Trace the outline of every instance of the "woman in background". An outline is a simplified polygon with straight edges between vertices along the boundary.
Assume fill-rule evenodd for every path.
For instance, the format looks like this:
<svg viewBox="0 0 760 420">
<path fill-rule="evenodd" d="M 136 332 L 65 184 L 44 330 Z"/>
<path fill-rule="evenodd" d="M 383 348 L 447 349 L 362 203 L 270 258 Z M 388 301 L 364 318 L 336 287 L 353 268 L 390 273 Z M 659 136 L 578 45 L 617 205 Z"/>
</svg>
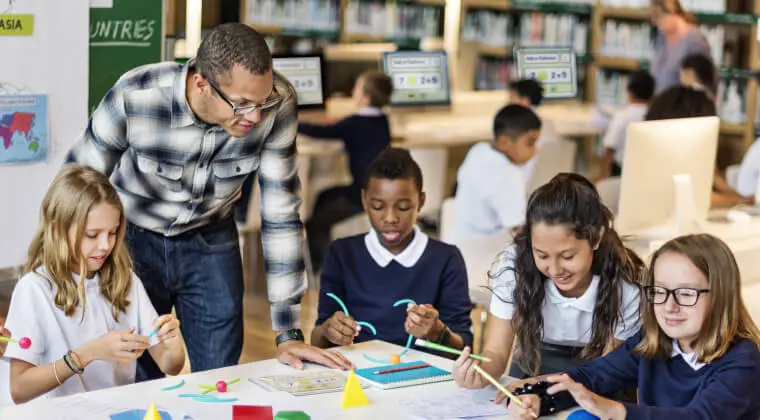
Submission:
<svg viewBox="0 0 760 420">
<path fill-rule="evenodd" d="M 679 0 L 652 0 L 652 23 L 658 28 L 659 33 L 655 41 L 655 50 L 651 68 L 656 84 L 655 90 L 658 94 L 671 86 L 680 84 L 680 74 L 681 64 L 685 57 L 694 54 L 702 54 L 710 58 L 710 48 L 709 43 L 696 25 L 696 18 L 682 7 Z"/>
</svg>

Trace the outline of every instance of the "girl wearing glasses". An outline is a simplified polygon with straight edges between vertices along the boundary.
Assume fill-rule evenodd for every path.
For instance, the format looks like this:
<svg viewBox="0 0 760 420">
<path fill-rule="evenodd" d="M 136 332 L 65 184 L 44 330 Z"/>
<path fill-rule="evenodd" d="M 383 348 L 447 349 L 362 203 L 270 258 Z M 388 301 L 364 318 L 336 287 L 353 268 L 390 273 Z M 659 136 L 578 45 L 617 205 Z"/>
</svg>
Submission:
<svg viewBox="0 0 760 420">
<path fill-rule="evenodd" d="M 584 366 L 561 375 L 547 376 L 545 380 L 553 384 L 547 391 L 555 398 L 543 400 L 561 410 L 576 404 L 604 419 L 758 419 L 760 415 L 760 387 L 756 386 L 760 373 L 760 334 L 742 301 L 739 269 L 731 251 L 720 239 L 704 234 L 679 237 L 666 243 L 653 255 L 648 281 L 644 287 L 643 326 L 642 331 L 607 356 L 590 361 Z M 543 411 L 536 395 L 520 396 L 524 403 L 522 408 L 510 403 L 510 418 L 528 419 L 531 411 Z M 639 405 L 622 403 L 601 397 L 622 388 L 638 385 Z"/>
<path fill-rule="evenodd" d="M 515 238 L 515 244 L 500 254 L 489 273 L 493 280 L 493 295 L 482 354 L 492 360 L 480 366 L 494 377 L 502 377 L 516 341 L 515 361 L 508 372 L 510 376 L 520 378 L 564 371 L 610 351 L 640 330 L 640 279 L 645 273 L 644 263 L 631 251 L 624 246 L 612 225 L 612 214 L 602 203 L 594 186 L 585 178 L 576 174 L 560 174 L 534 192 L 528 201 L 525 225 Z M 454 378 L 461 387 L 482 388 L 489 384 L 473 367 L 474 361 L 468 357 L 468 348 L 454 367 Z"/>
</svg>

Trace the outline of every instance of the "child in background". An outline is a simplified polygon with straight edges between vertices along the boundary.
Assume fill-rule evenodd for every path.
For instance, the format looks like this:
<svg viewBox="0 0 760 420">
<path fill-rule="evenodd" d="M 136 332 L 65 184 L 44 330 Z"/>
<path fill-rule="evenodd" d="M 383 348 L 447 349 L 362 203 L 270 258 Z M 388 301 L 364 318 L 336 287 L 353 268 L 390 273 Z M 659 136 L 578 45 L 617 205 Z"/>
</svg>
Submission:
<svg viewBox="0 0 760 420">
<path fill-rule="evenodd" d="M 350 169 L 353 180 L 352 185 L 333 188 L 321 193 L 317 198 L 311 218 L 306 224 L 307 236 L 314 272 L 318 272 L 321 266 L 324 254 L 331 240 L 330 235 L 331 228 L 337 223 L 362 211 L 361 192 L 362 182 L 367 169 L 374 158 L 390 145 L 391 138 L 389 121 L 382 108 L 388 105 L 393 91 L 393 83 L 390 77 L 381 71 L 369 70 L 358 77 L 353 90 L 352 97 L 359 111 L 334 124 L 326 125 L 318 125 L 299 122 L 298 133 L 318 139 L 335 139 L 343 142 L 345 151 L 348 156 Z"/>
<path fill-rule="evenodd" d="M 469 358 L 469 348 L 456 362 L 453 373 L 458 385 L 468 388 L 482 388 L 489 384 L 472 366 L 478 364 L 493 377 L 501 377 L 505 370 L 516 338 L 515 361 L 509 369 L 509 376 L 520 378 L 561 371 L 580 365 L 586 360 L 605 354 L 638 332 L 640 325 L 639 307 L 640 303 L 639 286 L 646 269 L 644 264 L 633 251 L 625 247 L 613 226 L 613 215 L 602 203 L 592 183 L 580 175 L 563 173 L 558 175 L 534 192 L 529 199 L 525 225 L 516 236 L 515 241 L 498 256 L 489 274 L 493 282 L 493 293 L 482 355 L 492 360 L 482 364 Z"/>
<path fill-rule="evenodd" d="M 12 295 L 6 326 L 18 336 L 31 338 L 31 347 L 8 346 L 6 355 L 10 360 L 10 391 L 14 402 L 19 404 L 41 396 L 55 397 L 129 384 L 135 381 L 136 360 L 147 349 L 164 373 L 176 376 L 184 366 L 185 354 L 178 320 L 171 314 L 158 317 L 140 281 L 131 271 L 131 261 L 124 243 L 126 223 L 121 202 L 115 190 L 104 175 L 88 167 L 74 165 L 65 167 L 52 183 L 42 203 L 41 223 L 28 252 L 27 273 L 18 281 Z M 152 340 L 146 336 L 155 330 L 159 330 Z"/>
<path fill-rule="evenodd" d="M 520 105 L 531 108 L 535 113 L 543 100 L 543 87 L 539 82 L 533 79 L 523 79 L 509 84 L 509 103 Z M 537 153 L 546 142 L 558 139 L 555 127 L 551 121 L 542 119 L 541 133 L 536 143 Z M 531 181 L 537 160 L 536 155 L 527 161 L 523 166 L 524 179 L 527 186 Z"/>
<path fill-rule="evenodd" d="M 754 200 L 758 184 L 758 179 L 760 175 L 760 142 L 755 141 L 746 153 L 742 160 L 737 178 L 737 182 L 736 189 L 738 193 L 750 200 Z"/>
<path fill-rule="evenodd" d="M 691 87 L 697 90 L 703 90 L 711 100 L 715 101 L 717 94 L 717 72 L 711 58 L 703 54 L 693 54 L 684 58 L 681 64 L 680 75 L 681 84 L 685 86 Z"/>
<path fill-rule="evenodd" d="M 646 287 L 642 288 L 647 301 L 643 308 L 643 327 L 641 331 L 609 355 L 591 361 L 562 375 L 551 375 L 542 379 L 555 384 L 547 391 L 555 396 L 558 411 L 576 404 L 600 418 L 613 420 L 632 419 L 655 419 L 754 420 L 760 418 L 760 388 L 756 385 L 760 373 L 760 332 L 752 320 L 742 300 L 740 272 L 735 259 L 727 245 L 717 238 L 706 234 L 681 236 L 668 242 L 653 254 Z M 509 403 L 510 419 L 532 419 L 528 411 L 543 412 L 536 395 L 523 395 L 523 408 Z M 622 403 L 602 397 L 623 387 L 638 386 L 639 404 Z M 534 378 L 510 386 L 514 388 L 540 379 Z"/>
<path fill-rule="evenodd" d="M 699 117 L 716 116 L 716 107 L 714 102 L 708 97 L 706 92 L 685 86 L 675 86 L 665 90 L 653 100 L 645 117 L 646 121 Z M 751 198 L 744 197 L 732 188 L 720 173 L 716 163 L 714 174 L 713 189 L 711 200 L 711 205 L 715 207 L 728 207 L 753 202 Z"/>
<path fill-rule="evenodd" d="M 457 248 L 430 238 L 415 226 L 418 214 L 425 200 L 421 170 L 405 149 L 388 148 L 370 165 L 362 193 L 363 204 L 372 226 L 369 233 L 335 241 L 328 251 L 321 277 L 318 319 L 311 336 L 311 343 L 318 347 L 342 346 L 357 342 L 378 339 L 404 346 L 410 335 L 459 349 L 472 344 L 472 338 L 467 274 L 463 258 Z M 347 317 L 335 301 L 325 294 L 333 293 L 344 301 L 352 317 Z M 392 305 L 400 299 L 411 299 L 419 304 L 395 309 Z M 360 328 L 356 321 L 370 322 L 378 331 L 374 336 L 368 328 Z"/>
<path fill-rule="evenodd" d="M 627 86 L 628 105 L 614 114 L 603 139 L 603 144 L 605 148 L 605 154 L 602 178 L 621 175 L 625 149 L 625 143 L 628 125 L 631 123 L 643 121 L 647 111 L 649 103 L 654 94 L 655 83 L 653 77 L 646 70 L 640 70 L 630 75 Z"/>
<path fill-rule="evenodd" d="M 471 148 L 458 171 L 455 201 L 455 216 L 452 228 L 452 238 L 454 242 L 501 233 L 522 225 L 525 217 L 526 183 L 522 166 L 536 154 L 536 145 L 542 126 L 541 120 L 531 109 L 520 105 L 511 104 L 502 108 L 495 117 L 493 127 L 494 141 L 476 144 Z"/>
</svg>

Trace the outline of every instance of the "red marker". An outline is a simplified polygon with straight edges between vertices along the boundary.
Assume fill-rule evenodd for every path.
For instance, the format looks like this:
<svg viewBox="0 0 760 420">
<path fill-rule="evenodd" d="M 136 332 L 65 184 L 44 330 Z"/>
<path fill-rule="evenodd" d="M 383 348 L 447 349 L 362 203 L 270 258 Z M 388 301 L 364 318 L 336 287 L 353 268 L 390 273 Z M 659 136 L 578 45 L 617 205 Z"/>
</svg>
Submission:
<svg viewBox="0 0 760 420">
<path fill-rule="evenodd" d="M 375 374 L 384 374 L 400 372 L 405 371 L 418 369 L 430 367 L 430 365 L 426 363 L 422 364 L 403 367 L 388 369 L 377 371 L 373 373 Z"/>
</svg>

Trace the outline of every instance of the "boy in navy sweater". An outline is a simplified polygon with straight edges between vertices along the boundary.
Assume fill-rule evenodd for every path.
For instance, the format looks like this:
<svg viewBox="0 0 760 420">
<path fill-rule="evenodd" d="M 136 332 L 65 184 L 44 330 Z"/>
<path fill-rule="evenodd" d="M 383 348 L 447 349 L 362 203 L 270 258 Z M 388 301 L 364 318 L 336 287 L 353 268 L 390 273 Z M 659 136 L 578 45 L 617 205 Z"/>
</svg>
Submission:
<svg viewBox="0 0 760 420">
<path fill-rule="evenodd" d="M 367 169 L 374 158 L 390 145 L 391 137 L 389 121 L 381 109 L 389 103 L 393 88 L 392 78 L 377 69 L 361 73 L 355 84 L 352 97 L 359 111 L 332 125 L 318 125 L 299 122 L 298 133 L 320 139 L 334 139 L 342 141 L 349 160 L 350 172 L 353 178 L 353 184 L 326 190 L 318 196 L 311 219 L 305 224 L 314 273 L 319 271 L 323 260 L 323 254 L 330 242 L 330 231 L 335 224 L 362 211 L 361 200 L 361 184 Z"/>
<path fill-rule="evenodd" d="M 549 375 L 544 379 L 553 384 L 547 392 L 555 395 L 555 407 L 558 411 L 576 404 L 602 419 L 648 419 L 757 420 L 760 416 L 760 388 L 756 385 L 760 372 L 760 332 L 752 320 L 742 300 L 739 270 L 735 259 L 727 245 L 713 236 L 702 234 L 678 237 L 663 245 L 652 257 L 647 285 L 642 288 L 647 301 L 643 306 L 643 330 L 606 356 L 592 360 L 585 365 L 561 375 Z M 530 412 L 544 413 L 536 395 L 522 395 L 523 407 L 510 403 L 510 418 L 530 419 Z M 639 404 L 622 403 L 602 397 L 620 389 L 638 385 Z M 513 389 L 538 378 L 510 385 Z"/>
<path fill-rule="evenodd" d="M 459 349 L 472 345 L 472 339 L 467 274 L 463 259 L 457 248 L 430 238 L 416 227 L 417 216 L 425 201 L 420 168 L 406 150 L 391 148 L 383 152 L 370 166 L 362 193 L 362 201 L 373 228 L 367 234 L 337 240 L 330 247 L 322 270 L 318 317 L 310 342 L 319 348 L 377 339 L 401 345 L 406 345 L 408 334 Z M 347 317 L 333 300 L 325 296 L 332 292 L 344 301 L 352 317 Z M 393 307 L 394 302 L 409 298 L 418 304 L 407 307 Z M 359 328 L 358 321 L 370 322 L 377 329 L 377 336 L 367 328 Z"/>
</svg>

